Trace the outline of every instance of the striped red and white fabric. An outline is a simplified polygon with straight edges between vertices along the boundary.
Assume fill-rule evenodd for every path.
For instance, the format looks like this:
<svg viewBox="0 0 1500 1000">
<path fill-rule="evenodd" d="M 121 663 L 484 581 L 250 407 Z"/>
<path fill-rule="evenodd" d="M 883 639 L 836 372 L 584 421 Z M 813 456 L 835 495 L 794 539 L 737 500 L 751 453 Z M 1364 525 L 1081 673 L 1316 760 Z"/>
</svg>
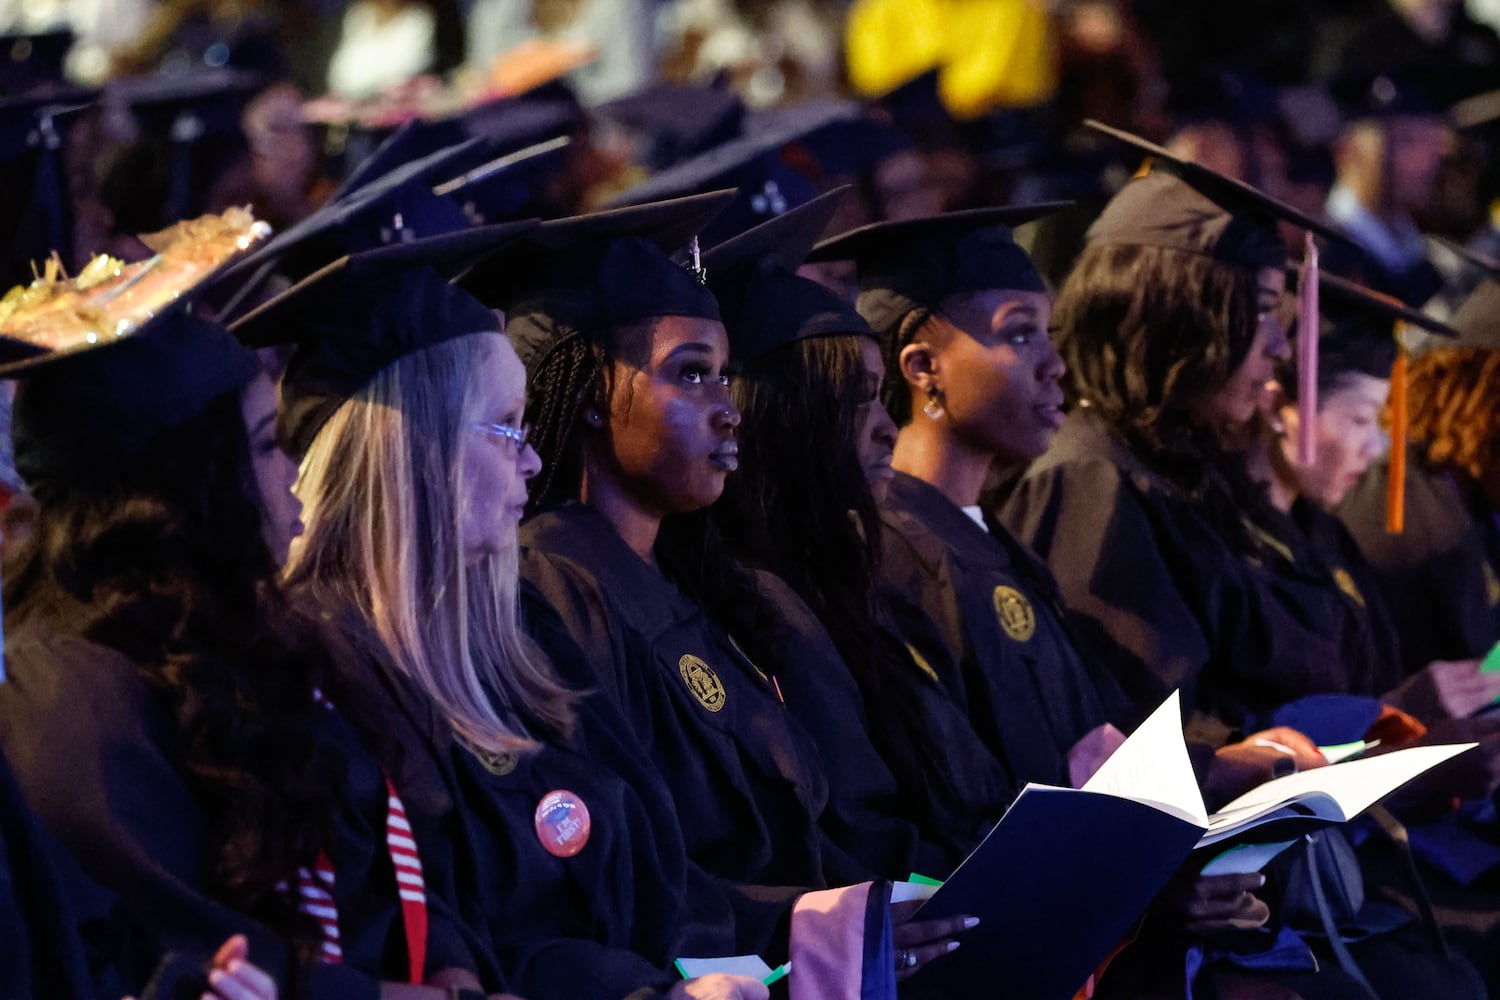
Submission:
<svg viewBox="0 0 1500 1000">
<path fill-rule="evenodd" d="M 401 907 L 409 964 L 409 983 L 424 983 L 428 929 L 427 899 L 422 865 L 403 802 L 388 776 L 386 780 L 387 800 L 386 845 L 392 864 Z M 299 905 L 303 911 L 317 920 L 322 932 L 321 957 L 331 963 L 342 963 L 342 953 L 337 904 L 334 892 L 336 884 L 334 867 L 326 853 L 320 852 L 314 869 L 299 868 Z M 335 708 L 320 689 L 313 692 L 315 702 L 330 710 Z"/>
<path fill-rule="evenodd" d="M 303 911 L 317 920 L 322 932 L 320 954 L 324 960 L 336 964 L 342 962 L 337 906 L 332 893 L 334 886 L 334 870 L 326 854 L 320 853 L 315 871 L 305 867 L 299 868 L 299 888 L 300 906 Z"/>
</svg>

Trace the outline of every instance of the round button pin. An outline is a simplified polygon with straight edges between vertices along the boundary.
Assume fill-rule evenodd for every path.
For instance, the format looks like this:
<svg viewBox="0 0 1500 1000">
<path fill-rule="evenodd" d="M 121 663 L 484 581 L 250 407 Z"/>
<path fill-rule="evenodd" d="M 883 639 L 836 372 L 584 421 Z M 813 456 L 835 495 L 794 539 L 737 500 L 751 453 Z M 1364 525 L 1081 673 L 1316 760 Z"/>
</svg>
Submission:
<svg viewBox="0 0 1500 1000">
<path fill-rule="evenodd" d="M 589 840 L 591 821 L 586 804 L 575 793 L 565 790 L 555 790 L 546 794 L 537 805 L 534 816 L 535 831 L 543 847 L 552 855 L 559 858 L 570 858 L 581 852 Z"/>
</svg>

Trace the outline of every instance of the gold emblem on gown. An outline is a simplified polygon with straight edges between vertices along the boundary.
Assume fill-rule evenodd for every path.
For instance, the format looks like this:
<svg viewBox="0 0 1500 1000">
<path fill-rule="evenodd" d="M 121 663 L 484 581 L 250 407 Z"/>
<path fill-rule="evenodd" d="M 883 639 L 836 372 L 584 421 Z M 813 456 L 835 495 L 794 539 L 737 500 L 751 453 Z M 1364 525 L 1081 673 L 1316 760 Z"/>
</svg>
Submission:
<svg viewBox="0 0 1500 1000">
<path fill-rule="evenodd" d="M 1004 631 L 1011 639 L 1021 642 L 1029 641 L 1035 633 L 1036 619 L 1033 607 L 1027 597 L 1019 591 L 1009 586 L 1002 585 L 996 587 L 993 593 L 993 603 L 999 623 Z"/>
<path fill-rule="evenodd" d="M 1490 562 L 1486 561 L 1482 564 L 1485 581 L 1487 603 L 1492 607 L 1500 606 L 1500 580 Z"/>
<path fill-rule="evenodd" d="M 705 709 L 715 713 L 721 711 L 727 700 L 726 689 L 714 670 L 702 659 L 691 654 L 684 654 L 679 661 L 679 672 L 688 689 Z"/>
<path fill-rule="evenodd" d="M 1366 606 L 1365 600 L 1355 581 L 1350 573 L 1344 567 L 1338 567 L 1333 570 L 1333 576 L 1338 588 L 1361 608 Z"/>
<path fill-rule="evenodd" d="M 516 768 L 520 759 L 518 755 L 509 753 L 500 753 L 483 750 L 475 747 L 466 740 L 461 740 L 462 745 L 478 760 L 485 769 L 493 775 L 501 777 L 511 774 Z"/>
</svg>

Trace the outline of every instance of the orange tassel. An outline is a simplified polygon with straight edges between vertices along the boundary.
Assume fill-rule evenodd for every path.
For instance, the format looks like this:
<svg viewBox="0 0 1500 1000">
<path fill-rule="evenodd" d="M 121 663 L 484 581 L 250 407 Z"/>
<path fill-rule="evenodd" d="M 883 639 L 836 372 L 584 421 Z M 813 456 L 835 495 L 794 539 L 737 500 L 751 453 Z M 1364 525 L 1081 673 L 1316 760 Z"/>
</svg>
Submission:
<svg viewBox="0 0 1500 1000">
<path fill-rule="evenodd" d="M 1404 529 L 1404 492 L 1407 452 L 1408 416 L 1408 358 L 1404 344 L 1400 348 L 1392 370 L 1390 401 L 1390 449 L 1388 470 L 1386 532 L 1399 535 Z M 1400 327 L 1398 323 L 1398 342 L 1401 342 Z"/>
</svg>

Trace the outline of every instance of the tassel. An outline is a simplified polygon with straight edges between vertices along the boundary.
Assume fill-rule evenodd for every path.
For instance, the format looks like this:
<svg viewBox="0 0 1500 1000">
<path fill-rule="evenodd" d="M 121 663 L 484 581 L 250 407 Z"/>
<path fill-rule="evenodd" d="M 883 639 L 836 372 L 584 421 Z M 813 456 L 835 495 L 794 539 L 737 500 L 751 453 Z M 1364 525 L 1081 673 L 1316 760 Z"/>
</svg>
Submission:
<svg viewBox="0 0 1500 1000">
<path fill-rule="evenodd" d="M 1298 377 L 1299 387 L 1298 413 L 1299 419 L 1297 446 L 1298 464 L 1304 468 L 1313 465 L 1317 458 L 1317 411 L 1318 345 L 1320 325 L 1319 306 L 1319 266 L 1318 253 L 1312 233 L 1306 233 L 1306 248 L 1299 289 Z"/>
<path fill-rule="evenodd" d="M 1386 532 L 1399 535 L 1404 529 L 1404 489 L 1407 453 L 1408 415 L 1408 359 L 1404 341 L 1402 324 L 1398 323 L 1396 333 L 1399 346 L 1391 377 L 1390 410 L 1390 445 L 1386 505 Z"/>
</svg>

